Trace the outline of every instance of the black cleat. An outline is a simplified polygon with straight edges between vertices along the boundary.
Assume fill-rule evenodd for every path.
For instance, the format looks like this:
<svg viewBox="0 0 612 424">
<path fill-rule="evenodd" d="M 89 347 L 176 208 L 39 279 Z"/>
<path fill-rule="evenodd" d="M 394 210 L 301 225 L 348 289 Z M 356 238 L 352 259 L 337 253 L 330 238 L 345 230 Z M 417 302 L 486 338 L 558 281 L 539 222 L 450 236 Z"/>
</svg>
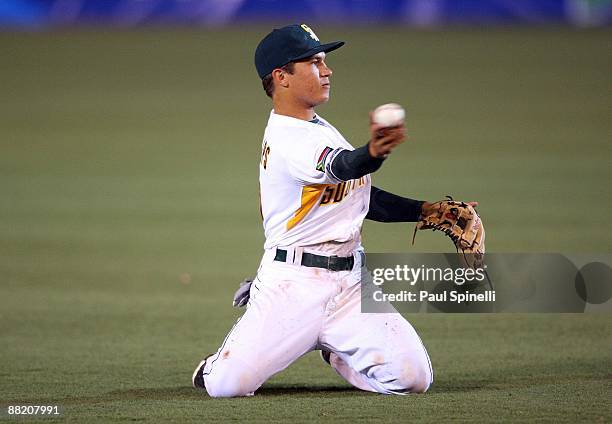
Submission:
<svg viewBox="0 0 612 424">
<path fill-rule="evenodd" d="M 205 384 L 203 374 L 204 367 L 206 363 L 206 358 L 199 363 L 194 372 L 192 378 L 192 383 L 194 388 L 198 389 L 205 390 Z"/>
<path fill-rule="evenodd" d="M 327 364 L 331 365 L 330 358 L 331 352 L 326 350 L 323 350 L 323 348 L 320 352 L 321 357 Z"/>
</svg>

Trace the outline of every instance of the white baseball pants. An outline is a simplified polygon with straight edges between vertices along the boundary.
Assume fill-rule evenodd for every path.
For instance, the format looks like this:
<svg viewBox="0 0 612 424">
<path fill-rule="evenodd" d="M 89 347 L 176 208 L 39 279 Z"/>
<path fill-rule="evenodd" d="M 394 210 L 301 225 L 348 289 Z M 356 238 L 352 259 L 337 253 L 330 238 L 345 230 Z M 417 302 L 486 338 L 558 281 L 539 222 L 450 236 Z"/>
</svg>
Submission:
<svg viewBox="0 0 612 424">
<path fill-rule="evenodd" d="M 319 268 L 311 268 L 274 261 L 274 250 L 266 252 L 251 290 L 247 309 L 231 330 L 216 353 L 207 358 L 203 373 L 207 392 L 213 397 L 251 396 L 270 377 L 284 369 L 304 354 L 319 349 L 331 351 L 331 365 L 344 379 L 359 389 L 386 394 L 424 393 L 433 381 L 433 372 L 427 352 L 415 330 L 399 313 L 361 313 L 361 267 L 359 251 L 355 253 L 355 265 L 352 271 L 330 271 Z"/>
</svg>

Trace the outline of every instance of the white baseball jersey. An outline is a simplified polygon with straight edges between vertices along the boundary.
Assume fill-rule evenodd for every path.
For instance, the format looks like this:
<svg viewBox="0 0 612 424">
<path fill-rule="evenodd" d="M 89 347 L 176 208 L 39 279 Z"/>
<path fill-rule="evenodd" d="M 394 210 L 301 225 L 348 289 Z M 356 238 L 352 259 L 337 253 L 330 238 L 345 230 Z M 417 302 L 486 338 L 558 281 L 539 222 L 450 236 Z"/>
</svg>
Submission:
<svg viewBox="0 0 612 424">
<path fill-rule="evenodd" d="M 334 176 L 330 168 L 331 161 L 342 149 L 355 150 L 333 126 L 320 117 L 313 122 L 276 114 L 272 110 L 264 136 L 260 169 L 260 204 L 266 240 L 264 248 L 268 249 L 278 246 L 307 246 L 329 241 L 343 242 L 358 239 L 363 221 L 368 211 L 371 183 L 369 175 L 356 180 L 343 182 Z"/>
</svg>

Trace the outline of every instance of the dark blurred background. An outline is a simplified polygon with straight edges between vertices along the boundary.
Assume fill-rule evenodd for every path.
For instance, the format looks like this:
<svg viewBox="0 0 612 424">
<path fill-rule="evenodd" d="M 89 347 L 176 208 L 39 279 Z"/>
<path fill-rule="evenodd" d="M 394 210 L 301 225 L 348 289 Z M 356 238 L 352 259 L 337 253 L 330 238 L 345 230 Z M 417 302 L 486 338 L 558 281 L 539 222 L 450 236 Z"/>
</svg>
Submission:
<svg viewBox="0 0 612 424">
<path fill-rule="evenodd" d="M 465 1 L 443 0 L 306 0 L 302 1 L 268 0 L 41 0 L 4 0 L 0 5 L 0 26 L 21 28 L 47 28 L 59 25 L 90 24 L 110 24 L 120 26 L 132 26 L 144 24 L 181 24 L 216 26 L 255 21 L 299 21 L 359 24 L 405 24 L 424 27 L 453 24 L 568 24 L 585 27 L 607 25 L 612 20 L 612 3 L 608 0 L 469 0 Z"/>
</svg>

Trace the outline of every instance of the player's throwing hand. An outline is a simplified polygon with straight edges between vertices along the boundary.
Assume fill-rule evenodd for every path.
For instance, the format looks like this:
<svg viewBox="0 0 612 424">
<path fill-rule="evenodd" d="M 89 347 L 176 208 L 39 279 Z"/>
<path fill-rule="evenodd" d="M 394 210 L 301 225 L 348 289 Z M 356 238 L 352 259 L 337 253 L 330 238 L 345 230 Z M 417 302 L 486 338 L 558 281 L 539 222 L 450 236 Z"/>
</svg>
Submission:
<svg viewBox="0 0 612 424">
<path fill-rule="evenodd" d="M 369 129 L 370 137 L 369 145 L 368 149 L 371 156 L 378 158 L 383 158 L 389 155 L 395 147 L 403 142 L 408 138 L 406 134 L 406 129 L 404 124 L 392 127 L 388 127 L 378 124 L 373 121 L 373 113 L 370 111 L 370 125 Z"/>
</svg>

